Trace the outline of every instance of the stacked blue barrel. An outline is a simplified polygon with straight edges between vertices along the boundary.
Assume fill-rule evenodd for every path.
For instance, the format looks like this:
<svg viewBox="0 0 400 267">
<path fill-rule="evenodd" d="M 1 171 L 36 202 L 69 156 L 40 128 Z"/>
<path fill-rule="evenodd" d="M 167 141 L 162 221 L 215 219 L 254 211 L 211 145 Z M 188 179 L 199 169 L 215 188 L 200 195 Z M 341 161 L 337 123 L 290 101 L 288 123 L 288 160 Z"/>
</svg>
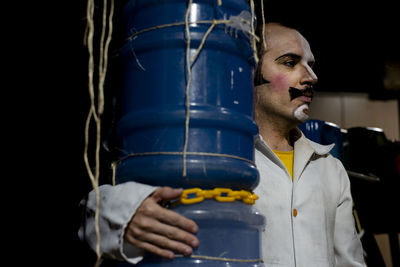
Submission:
<svg viewBox="0 0 400 267">
<path fill-rule="evenodd" d="M 300 130 L 304 133 L 305 136 L 311 140 L 320 144 L 326 145 L 335 144 L 330 153 L 335 157 L 339 159 L 343 164 L 344 160 L 344 142 L 342 133 L 341 128 L 337 125 L 331 122 L 314 119 L 311 119 L 299 125 Z"/>
<path fill-rule="evenodd" d="M 121 158 L 116 169 L 116 183 L 132 181 L 160 186 L 210 189 L 218 187 L 251 191 L 258 185 L 259 175 L 254 163 L 254 137 L 257 133 L 257 127 L 253 120 L 253 92 L 252 77 L 255 64 L 251 30 L 253 17 L 247 0 L 198 0 L 190 3 L 186 0 L 129 0 L 124 9 L 127 41 L 120 51 L 124 72 L 121 117 L 117 125 L 117 133 L 120 143 Z M 141 262 L 141 266 L 185 266 L 197 264 L 208 266 L 263 266 L 261 262 L 259 233 L 264 224 L 264 217 L 249 205 L 240 202 L 222 203 L 211 199 L 199 203 L 174 207 L 176 211 L 196 220 L 200 229 L 198 235 L 201 245 L 193 254 L 205 257 L 177 258 L 172 262 L 149 255 Z M 196 59 L 188 65 L 186 58 L 188 52 L 191 58 L 198 52 Z"/>
</svg>

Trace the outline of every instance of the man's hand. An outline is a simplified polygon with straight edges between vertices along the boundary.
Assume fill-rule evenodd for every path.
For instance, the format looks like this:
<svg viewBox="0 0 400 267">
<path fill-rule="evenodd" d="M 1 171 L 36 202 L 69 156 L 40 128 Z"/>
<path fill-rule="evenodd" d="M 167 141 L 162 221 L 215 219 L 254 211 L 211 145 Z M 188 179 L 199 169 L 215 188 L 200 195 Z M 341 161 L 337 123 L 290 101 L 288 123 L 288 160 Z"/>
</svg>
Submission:
<svg viewBox="0 0 400 267">
<path fill-rule="evenodd" d="M 198 227 L 195 222 L 173 211 L 167 209 L 159 205 L 158 202 L 164 200 L 170 200 L 178 198 L 182 193 L 184 189 L 173 189 L 169 187 L 163 187 L 157 189 L 153 194 L 143 201 L 129 223 L 125 233 L 125 239 L 133 245 L 159 256 L 171 259 L 174 258 L 174 251 L 188 256 L 192 254 L 194 248 L 199 245 L 199 241 L 193 234 L 198 231 Z"/>
</svg>

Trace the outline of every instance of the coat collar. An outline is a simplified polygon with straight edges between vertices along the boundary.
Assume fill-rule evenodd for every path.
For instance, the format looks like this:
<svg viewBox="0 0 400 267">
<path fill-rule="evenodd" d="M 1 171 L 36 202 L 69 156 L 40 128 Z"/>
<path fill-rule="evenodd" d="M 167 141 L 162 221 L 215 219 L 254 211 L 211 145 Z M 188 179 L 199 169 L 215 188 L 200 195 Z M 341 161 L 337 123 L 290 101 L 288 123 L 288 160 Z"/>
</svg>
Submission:
<svg viewBox="0 0 400 267">
<path fill-rule="evenodd" d="M 293 176 L 293 180 L 296 181 L 299 179 L 301 174 L 309 161 L 315 158 L 327 156 L 334 146 L 334 144 L 326 145 L 322 145 L 312 141 L 306 138 L 299 128 L 295 128 L 291 133 L 291 137 L 294 142 L 294 155 Z M 261 152 L 273 162 L 282 168 L 286 169 L 283 164 L 280 160 L 265 142 L 263 141 L 262 136 L 258 135 L 255 141 L 255 148 Z"/>
</svg>

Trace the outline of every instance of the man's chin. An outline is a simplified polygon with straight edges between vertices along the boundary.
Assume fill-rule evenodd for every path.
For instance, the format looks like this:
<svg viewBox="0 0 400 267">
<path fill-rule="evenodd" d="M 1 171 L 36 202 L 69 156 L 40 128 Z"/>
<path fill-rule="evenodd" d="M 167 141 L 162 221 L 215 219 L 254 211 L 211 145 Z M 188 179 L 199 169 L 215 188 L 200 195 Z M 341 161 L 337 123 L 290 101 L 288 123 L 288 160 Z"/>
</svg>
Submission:
<svg viewBox="0 0 400 267">
<path fill-rule="evenodd" d="M 308 120 L 309 118 L 309 108 L 308 104 L 304 104 L 295 109 L 294 113 L 294 117 L 301 123 L 302 123 Z"/>
</svg>

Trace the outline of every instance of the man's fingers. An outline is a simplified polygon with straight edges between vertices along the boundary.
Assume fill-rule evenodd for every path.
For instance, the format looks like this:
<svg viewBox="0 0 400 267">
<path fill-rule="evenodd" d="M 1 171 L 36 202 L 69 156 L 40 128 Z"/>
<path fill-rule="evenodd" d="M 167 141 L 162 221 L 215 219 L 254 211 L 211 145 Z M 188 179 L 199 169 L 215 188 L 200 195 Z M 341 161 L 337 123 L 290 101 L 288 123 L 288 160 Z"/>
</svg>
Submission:
<svg viewBox="0 0 400 267">
<path fill-rule="evenodd" d="M 171 211 L 153 203 L 154 204 L 147 204 L 140 208 L 140 213 L 135 215 L 132 221 L 132 229 L 134 230 L 137 228 L 147 232 L 157 233 L 171 239 L 183 242 L 193 247 L 197 247 L 199 243 L 198 239 L 190 233 L 197 233 L 198 227 L 194 221 L 190 220 L 179 214 L 173 211 Z M 137 237 L 140 232 L 136 233 L 132 233 Z"/>
<path fill-rule="evenodd" d="M 146 242 L 141 241 L 135 238 L 131 235 L 126 235 L 126 240 L 134 246 L 164 258 L 173 259 L 174 257 L 174 252 L 170 250 L 164 249 Z"/>
<path fill-rule="evenodd" d="M 183 189 L 174 189 L 170 187 L 161 187 L 163 188 L 159 188 L 153 193 L 152 198 L 157 202 L 161 200 L 171 200 L 181 197 L 179 196 L 183 193 Z"/>
<path fill-rule="evenodd" d="M 140 228 L 128 229 L 128 234 L 126 235 L 126 239 L 135 246 L 139 247 L 157 255 L 168 258 L 173 258 L 169 252 L 175 251 L 184 255 L 187 256 L 191 255 L 193 251 L 191 247 L 183 243 L 174 240 L 176 234 L 172 234 L 173 238 L 166 237 L 166 236 L 151 232 L 147 231 L 142 231 Z"/>
<path fill-rule="evenodd" d="M 147 204 L 143 207 L 143 211 L 147 216 L 155 218 L 160 221 L 180 228 L 186 231 L 193 233 L 197 233 L 198 227 L 196 223 L 192 220 L 188 219 L 181 215 L 173 211 L 164 208 L 158 205 L 151 205 L 154 203 L 145 203 Z M 168 187 L 164 187 L 157 189 L 150 198 L 156 202 L 163 200 L 171 200 L 179 197 L 182 193 L 184 189 L 175 189 Z"/>
<path fill-rule="evenodd" d="M 156 213 L 154 215 L 156 219 L 167 224 L 175 226 L 192 233 L 197 233 L 198 229 L 197 225 L 194 221 L 187 218 L 173 211 L 160 207 Z"/>
<path fill-rule="evenodd" d="M 177 241 L 182 242 L 194 248 L 198 246 L 199 244 L 199 240 L 193 235 L 179 228 L 162 223 L 156 220 L 154 220 L 151 225 L 151 227 L 145 227 L 145 230 L 151 232 L 161 235 L 169 239 Z"/>
</svg>

